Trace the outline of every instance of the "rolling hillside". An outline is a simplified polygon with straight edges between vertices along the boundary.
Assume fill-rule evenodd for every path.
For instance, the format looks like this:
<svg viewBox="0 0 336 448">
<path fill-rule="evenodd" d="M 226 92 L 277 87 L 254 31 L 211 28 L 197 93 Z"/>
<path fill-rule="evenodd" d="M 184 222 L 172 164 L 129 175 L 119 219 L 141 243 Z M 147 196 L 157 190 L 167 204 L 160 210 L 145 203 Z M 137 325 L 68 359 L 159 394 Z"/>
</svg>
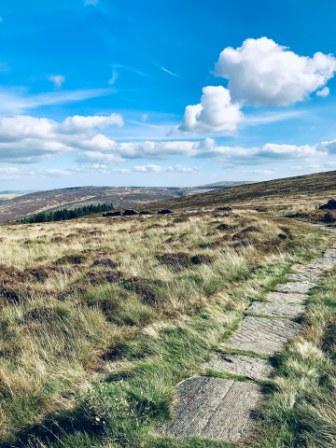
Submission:
<svg viewBox="0 0 336 448">
<path fill-rule="evenodd" d="M 115 208 L 125 208 L 150 202 L 173 199 L 219 188 L 218 184 L 212 185 L 192 187 L 188 188 L 170 187 L 100 187 L 89 186 L 69 188 L 57 189 L 46 191 L 31 192 L 28 194 L 7 194 L 0 194 L 0 223 L 6 222 L 22 218 L 31 214 L 61 208 L 75 208 L 98 203 L 113 204 Z M 241 182 L 220 182 L 221 188 L 238 184 Z"/>
<path fill-rule="evenodd" d="M 238 207 L 265 207 L 270 210 L 305 208 L 315 208 L 319 203 L 324 201 L 329 198 L 336 196 L 336 171 L 320 173 L 314 174 L 254 183 L 214 190 L 199 194 L 163 202 L 156 204 L 158 207 L 165 206 L 173 208 L 188 208 L 214 206 L 231 205 Z"/>
<path fill-rule="evenodd" d="M 169 199 L 179 197 L 184 194 L 184 189 L 172 188 L 160 188 L 116 187 L 97 187 L 89 186 L 83 187 L 67 188 L 36 192 L 15 197 L 8 200 L 0 200 L 0 222 L 5 222 L 18 219 L 26 216 L 30 214 L 60 208 L 74 208 L 90 204 L 105 203 L 112 203 L 116 207 L 128 207 L 136 203 L 145 203 L 151 201 L 157 201 L 163 199 Z"/>
</svg>

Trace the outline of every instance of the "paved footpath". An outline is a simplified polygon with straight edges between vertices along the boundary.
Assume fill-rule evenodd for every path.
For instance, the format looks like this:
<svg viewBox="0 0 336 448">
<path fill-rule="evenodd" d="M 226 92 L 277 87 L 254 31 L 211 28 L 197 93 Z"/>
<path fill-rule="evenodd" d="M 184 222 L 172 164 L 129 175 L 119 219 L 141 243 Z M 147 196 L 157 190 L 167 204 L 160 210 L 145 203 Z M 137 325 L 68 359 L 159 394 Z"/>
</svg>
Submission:
<svg viewBox="0 0 336 448">
<path fill-rule="evenodd" d="M 159 432 L 169 437 L 192 437 L 197 436 L 214 440 L 221 440 L 234 443 L 247 438 L 254 427 L 256 410 L 263 399 L 263 393 L 259 382 L 269 379 L 274 371 L 269 359 L 283 350 L 288 342 L 299 333 L 301 326 L 297 319 L 304 313 L 309 290 L 315 286 L 321 273 L 336 265 L 336 248 L 330 248 L 308 265 L 300 265 L 288 275 L 287 282 L 276 286 L 274 290 L 267 295 L 264 302 L 253 302 L 248 309 L 248 313 L 241 321 L 237 329 L 225 342 L 222 352 L 214 353 L 209 362 L 201 366 L 210 372 L 216 372 L 244 377 L 248 381 L 241 381 L 234 379 L 224 379 L 213 376 L 198 376 L 187 379 L 177 386 L 173 417 Z"/>
</svg>

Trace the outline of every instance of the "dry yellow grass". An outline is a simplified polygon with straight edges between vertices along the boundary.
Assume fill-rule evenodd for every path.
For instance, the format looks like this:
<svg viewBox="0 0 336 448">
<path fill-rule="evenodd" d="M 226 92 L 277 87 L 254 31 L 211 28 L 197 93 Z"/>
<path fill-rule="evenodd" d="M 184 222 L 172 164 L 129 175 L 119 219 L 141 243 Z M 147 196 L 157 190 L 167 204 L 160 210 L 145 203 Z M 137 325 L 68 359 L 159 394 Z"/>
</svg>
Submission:
<svg viewBox="0 0 336 448">
<path fill-rule="evenodd" d="M 186 321 L 214 300 L 219 300 L 223 308 L 241 310 L 244 303 L 232 296 L 232 291 L 243 283 L 257 267 L 266 265 L 299 250 L 303 251 L 314 243 L 321 242 L 321 230 L 310 230 L 307 225 L 246 210 L 225 212 L 204 209 L 199 211 L 179 212 L 172 215 L 128 218 L 93 218 L 77 221 L 30 225 L 8 225 L 0 227 L 0 309 L 0 435 L 2 439 L 40 420 L 52 410 L 72 407 L 76 390 L 84 391 L 105 373 L 113 371 L 112 363 L 119 360 L 124 344 L 135 342 L 144 335 L 154 339 L 162 328 Z M 254 291 L 251 285 L 244 290 L 246 295 Z M 134 353 L 134 360 L 146 355 L 146 349 L 144 354 Z"/>
</svg>

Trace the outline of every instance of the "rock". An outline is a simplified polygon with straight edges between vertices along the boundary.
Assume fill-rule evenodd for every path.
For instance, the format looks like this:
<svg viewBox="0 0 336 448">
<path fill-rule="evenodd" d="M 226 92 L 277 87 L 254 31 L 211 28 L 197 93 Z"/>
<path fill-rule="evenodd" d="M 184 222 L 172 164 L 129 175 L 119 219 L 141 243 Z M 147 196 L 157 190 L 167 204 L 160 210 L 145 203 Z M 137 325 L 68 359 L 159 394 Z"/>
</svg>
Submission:
<svg viewBox="0 0 336 448">
<path fill-rule="evenodd" d="M 336 215 L 330 212 L 327 212 L 321 219 L 322 222 L 327 223 L 327 224 L 336 222 Z"/>
<path fill-rule="evenodd" d="M 149 210 L 141 210 L 139 213 L 139 215 L 149 215 L 153 214 L 153 212 Z"/>
<path fill-rule="evenodd" d="M 118 211 L 114 211 L 108 212 L 103 214 L 103 217 L 110 217 L 121 216 L 121 212 L 119 209 Z"/>
<path fill-rule="evenodd" d="M 159 210 L 158 209 L 157 214 L 158 214 L 162 215 L 174 213 L 173 212 L 172 210 L 167 208 L 164 208 Z"/>
<path fill-rule="evenodd" d="M 215 208 L 215 211 L 223 211 L 225 212 L 232 211 L 232 208 L 229 206 L 221 206 L 223 207 L 219 207 Z"/>
<path fill-rule="evenodd" d="M 122 216 L 132 216 L 137 215 L 140 213 L 136 210 L 132 209 L 127 209 L 123 211 Z"/>
<path fill-rule="evenodd" d="M 334 199 L 330 199 L 327 203 L 320 206 L 319 205 L 319 209 L 324 210 L 336 210 L 336 200 Z"/>
</svg>

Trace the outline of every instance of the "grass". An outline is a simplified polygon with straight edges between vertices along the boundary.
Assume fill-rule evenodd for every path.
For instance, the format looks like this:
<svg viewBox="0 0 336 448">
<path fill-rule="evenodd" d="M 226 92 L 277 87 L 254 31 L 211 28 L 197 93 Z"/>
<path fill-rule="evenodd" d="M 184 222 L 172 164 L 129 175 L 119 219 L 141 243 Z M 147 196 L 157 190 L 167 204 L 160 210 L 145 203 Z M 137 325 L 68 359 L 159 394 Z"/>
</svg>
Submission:
<svg viewBox="0 0 336 448">
<path fill-rule="evenodd" d="M 266 404 L 262 410 L 262 420 L 259 430 L 259 441 L 252 447 L 259 448 L 301 447 L 306 448 L 331 448 L 336 446 L 336 413 L 335 409 L 336 395 L 336 301 L 336 269 L 324 276 L 318 287 L 312 291 L 309 302 L 303 332 L 290 345 L 288 349 L 278 360 L 277 375 L 274 380 L 277 391 Z"/>
<path fill-rule="evenodd" d="M 229 213 L 208 210 L 197 213 L 181 212 L 169 216 L 128 219 L 93 218 L 71 222 L 71 227 L 58 223 L 0 226 L 2 249 L 0 256 L 0 355 L 0 446 L 76 448 L 93 447 L 142 447 L 149 448 L 170 447 L 209 446 L 209 442 L 199 440 L 178 442 L 161 439 L 154 435 L 153 428 L 168 417 L 175 384 L 200 370 L 199 366 L 237 325 L 251 299 L 260 297 L 285 275 L 292 263 L 310 258 L 330 242 L 330 237 L 320 229 L 276 217 L 265 217 L 248 209 Z M 213 447 L 228 447 L 223 442 Z"/>
</svg>

